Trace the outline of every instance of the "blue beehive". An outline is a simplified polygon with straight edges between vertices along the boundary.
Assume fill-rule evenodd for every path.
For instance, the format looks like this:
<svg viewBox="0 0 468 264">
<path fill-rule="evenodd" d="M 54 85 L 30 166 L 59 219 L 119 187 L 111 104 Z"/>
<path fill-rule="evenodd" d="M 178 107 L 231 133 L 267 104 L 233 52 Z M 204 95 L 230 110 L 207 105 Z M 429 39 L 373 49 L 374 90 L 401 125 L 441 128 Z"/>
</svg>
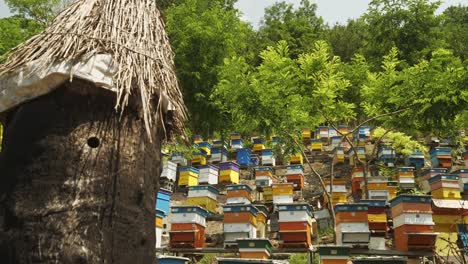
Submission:
<svg viewBox="0 0 468 264">
<path fill-rule="evenodd" d="M 242 148 L 237 150 L 237 163 L 242 166 L 250 166 L 251 162 L 250 163 L 251 150 L 246 148 Z"/>
<path fill-rule="evenodd" d="M 189 259 L 188 258 L 172 256 L 158 256 L 157 258 L 159 264 L 184 264 L 188 263 Z"/>
<path fill-rule="evenodd" d="M 430 155 L 433 168 L 434 167 L 445 167 L 443 168 L 451 167 L 451 149 L 446 147 L 437 147 L 430 150 Z"/>
<path fill-rule="evenodd" d="M 160 211 L 164 212 L 165 216 L 169 214 L 170 202 L 171 192 L 167 190 L 163 189 L 160 189 L 157 195 L 156 204 L 156 210 L 160 210 Z"/>
<path fill-rule="evenodd" d="M 424 155 L 424 153 L 420 151 L 415 151 L 415 152 L 405 158 L 405 162 L 406 166 L 413 166 L 417 168 L 421 168 L 424 167 L 425 160 Z"/>
<path fill-rule="evenodd" d="M 250 157 L 250 165 L 253 166 L 258 166 L 260 163 L 260 159 L 259 155 L 255 154 L 251 154 Z"/>
<path fill-rule="evenodd" d="M 390 207 L 394 207 L 399 204 L 403 202 L 419 203 L 430 204 L 432 201 L 432 197 L 429 195 L 409 195 L 406 194 L 397 196 L 396 197 L 389 201 L 390 205 Z"/>
</svg>

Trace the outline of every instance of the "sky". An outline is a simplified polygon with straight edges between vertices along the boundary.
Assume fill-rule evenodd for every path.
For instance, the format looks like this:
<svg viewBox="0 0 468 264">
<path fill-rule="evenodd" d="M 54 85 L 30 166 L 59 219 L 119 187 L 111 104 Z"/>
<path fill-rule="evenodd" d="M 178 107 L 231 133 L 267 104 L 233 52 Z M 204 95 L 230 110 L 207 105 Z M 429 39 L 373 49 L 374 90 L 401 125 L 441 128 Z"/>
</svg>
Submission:
<svg viewBox="0 0 468 264">
<path fill-rule="evenodd" d="M 368 4 L 371 0 L 311 0 L 311 2 L 316 3 L 318 7 L 317 14 L 322 16 L 325 22 L 332 25 L 332 24 L 339 23 L 344 24 L 348 19 L 357 18 L 365 12 Z M 279 0 L 238 0 L 237 6 L 243 14 L 243 19 L 253 24 L 257 28 L 262 16 L 264 12 L 264 8 L 273 4 Z M 443 11 L 448 6 L 461 4 L 468 5 L 468 0 L 445 0 L 438 12 L 439 13 Z M 0 0 L 0 18 L 7 17 L 11 15 L 4 1 L 5 0 Z M 297 6 L 300 2 L 300 0 L 284 0 Z"/>
</svg>

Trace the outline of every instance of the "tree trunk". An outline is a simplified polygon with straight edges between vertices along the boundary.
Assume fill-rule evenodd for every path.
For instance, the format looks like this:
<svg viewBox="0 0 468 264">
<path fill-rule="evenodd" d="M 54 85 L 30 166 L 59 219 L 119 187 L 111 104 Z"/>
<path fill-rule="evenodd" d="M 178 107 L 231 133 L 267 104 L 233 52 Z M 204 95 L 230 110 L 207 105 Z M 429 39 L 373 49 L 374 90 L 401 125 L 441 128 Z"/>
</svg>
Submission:
<svg viewBox="0 0 468 264">
<path fill-rule="evenodd" d="M 116 99 L 115 93 L 94 86 L 87 82 L 75 80 L 46 95 L 22 105 L 7 115 L 4 134 L 3 150 L 0 156 L 0 255 L 8 257 L 0 263 L 154 263 L 155 253 L 154 216 L 155 195 L 161 169 L 160 138 L 156 136 L 152 144 L 145 131 L 143 122 L 138 113 L 136 106 L 129 105 L 122 115 L 114 110 Z"/>
</svg>

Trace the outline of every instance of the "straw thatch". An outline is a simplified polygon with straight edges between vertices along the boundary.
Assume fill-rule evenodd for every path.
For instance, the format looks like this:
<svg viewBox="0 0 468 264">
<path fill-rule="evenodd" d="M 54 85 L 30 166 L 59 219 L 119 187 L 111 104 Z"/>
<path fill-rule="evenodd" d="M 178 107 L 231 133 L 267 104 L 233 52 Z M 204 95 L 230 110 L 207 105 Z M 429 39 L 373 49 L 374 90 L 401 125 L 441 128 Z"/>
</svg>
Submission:
<svg viewBox="0 0 468 264">
<path fill-rule="evenodd" d="M 173 116 L 173 128 L 178 132 L 182 131 L 183 123 L 186 116 L 182 95 L 177 83 L 173 61 L 173 55 L 160 13 L 154 0 L 78 0 L 58 15 L 48 28 L 42 33 L 33 37 L 15 49 L 9 57 L 6 63 L 0 66 L 0 79 L 20 70 L 27 64 L 33 62 L 37 70 L 42 70 L 55 63 L 68 62 L 78 62 L 99 54 L 108 54 L 112 56 L 113 80 L 113 87 L 117 94 L 116 110 L 122 111 L 132 101 L 139 103 L 144 120 L 146 129 L 149 135 L 154 135 L 154 131 L 160 124 L 164 128 L 163 116 L 165 111 L 162 106 L 164 98 L 168 99 L 174 111 Z M 70 72 L 71 79 L 74 72 Z"/>
</svg>

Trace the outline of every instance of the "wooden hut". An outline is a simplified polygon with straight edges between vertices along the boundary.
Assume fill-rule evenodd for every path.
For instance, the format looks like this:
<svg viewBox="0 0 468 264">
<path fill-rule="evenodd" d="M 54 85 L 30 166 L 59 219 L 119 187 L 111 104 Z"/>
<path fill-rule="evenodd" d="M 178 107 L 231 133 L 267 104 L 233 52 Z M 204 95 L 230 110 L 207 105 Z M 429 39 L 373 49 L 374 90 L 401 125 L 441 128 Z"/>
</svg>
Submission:
<svg viewBox="0 0 468 264">
<path fill-rule="evenodd" d="M 98 263 L 155 263 L 154 208 L 159 176 L 161 172 L 161 142 L 170 131 L 181 132 L 185 116 L 184 104 L 174 70 L 173 55 L 156 2 L 151 0 L 96 0 L 90 1 L 80 0 L 72 3 L 55 18 L 44 31 L 34 36 L 15 49 L 0 67 L 0 114 L 5 126 L 3 148 L 0 158 L 2 201 L 0 211 L 7 212 L 11 221 L 3 222 L 2 240 L 7 241 L 8 247 L 0 250 L 17 263 L 28 263 L 36 260 L 54 263 L 81 262 Z"/>
</svg>

